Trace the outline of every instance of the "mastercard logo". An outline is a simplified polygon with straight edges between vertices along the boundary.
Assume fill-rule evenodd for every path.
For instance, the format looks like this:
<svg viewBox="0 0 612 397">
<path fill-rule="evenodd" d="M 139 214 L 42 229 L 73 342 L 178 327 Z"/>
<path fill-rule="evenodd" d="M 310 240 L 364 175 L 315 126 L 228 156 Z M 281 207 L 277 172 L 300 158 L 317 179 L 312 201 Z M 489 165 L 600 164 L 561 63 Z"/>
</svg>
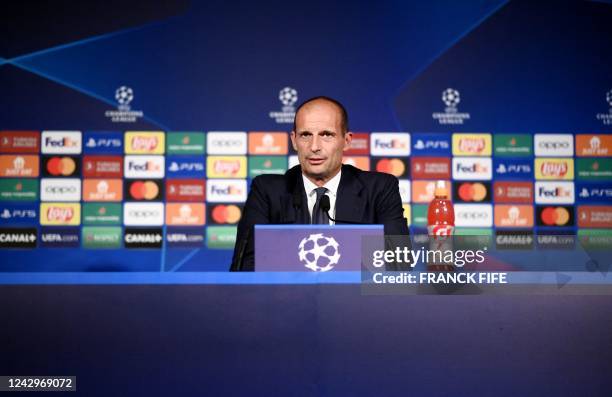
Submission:
<svg viewBox="0 0 612 397">
<path fill-rule="evenodd" d="M 457 195 L 458 199 L 464 202 L 479 202 L 485 200 L 488 196 L 488 190 L 486 186 L 482 183 L 476 182 L 478 183 L 462 183 L 457 189 Z"/>
<path fill-rule="evenodd" d="M 211 213 L 211 217 L 214 223 L 221 224 L 235 224 L 240 220 L 241 216 L 241 210 L 238 206 L 234 205 L 217 205 L 212 209 Z"/>
<path fill-rule="evenodd" d="M 406 166 L 402 160 L 398 159 L 380 159 L 376 165 L 376 171 L 387 173 L 391 174 L 397 177 L 403 176 L 406 170 Z"/>
<path fill-rule="evenodd" d="M 571 217 L 570 211 L 564 207 L 547 207 L 541 210 L 540 218 L 543 225 L 548 226 L 563 226 L 567 225 L 570 221 Z"/>
<path fill-rule="evenodd" d="M 67 176 L 71 175 L 75 172 L 76 168 L 76 162 L 72 158 L 68 157 L 52 157 L 47 161 L 46 169 L 49 174 L 53 176 Z"/>
<path fill-rule="evenodd" d="M 151 181 L 136 181 L 131 184 L 129 188 L 129 192 L 131 197 L 136 200 L 153 200 L 159 195 L 160 191 L 159 186 L 155 183 Z"/>
</svg>

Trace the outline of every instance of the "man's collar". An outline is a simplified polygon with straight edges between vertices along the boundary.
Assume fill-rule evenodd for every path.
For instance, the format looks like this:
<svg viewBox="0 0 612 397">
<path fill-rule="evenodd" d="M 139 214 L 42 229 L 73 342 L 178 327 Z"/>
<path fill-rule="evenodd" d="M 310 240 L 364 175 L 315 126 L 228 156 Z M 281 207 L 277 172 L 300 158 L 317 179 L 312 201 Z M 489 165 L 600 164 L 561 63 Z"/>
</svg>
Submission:
<svg viewBox="0 0 612 397">
<path fill-rule="evenodd" d="M 335 176 L 322 186 L 328 189 L 329 194 L 334 195 L 332 196 L 337 196 L 338 188 L 340 183 L 342 171 L 340 170 Z M 319 187 L 311 181 L 302 173 L 302 177 L 306 194 L 308 196 L 312 194 L 313 190 Z"/>
</svg>

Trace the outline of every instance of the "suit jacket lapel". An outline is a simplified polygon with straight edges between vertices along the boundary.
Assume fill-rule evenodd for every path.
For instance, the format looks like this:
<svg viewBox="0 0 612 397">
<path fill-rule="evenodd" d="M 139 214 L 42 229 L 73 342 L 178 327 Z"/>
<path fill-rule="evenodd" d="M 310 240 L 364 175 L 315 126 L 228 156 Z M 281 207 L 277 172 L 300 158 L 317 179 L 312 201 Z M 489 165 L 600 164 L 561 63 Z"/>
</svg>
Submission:
<svg viewBox="0 0 612 397">
<path fill-rule="evenodd" d="M 353 222 L 362 222 L 366 204 L 366 199 L 362 193 L 364 186 L 356 177 L 357 169 L 351 166 L 343 165 L 342 170 L 341 178 L 338 190 L 336 202 L 336 219 Z M 341 221 L 337 223 L 343 223 Z"/>
<path fill-rule="evenodd" d="M 306 196 L 301 175 L 301 169 L 299 165 L 287 171 L 286 176 L 287 188 L 281 198 L 282 215 L 281 219 L 281 223 L 294 224 L 310 224 L 310 218 Z M 301 207 L 296 211 L 294 204 L 294 197 L 297 195 L 301 196 Z"/>
</svg>

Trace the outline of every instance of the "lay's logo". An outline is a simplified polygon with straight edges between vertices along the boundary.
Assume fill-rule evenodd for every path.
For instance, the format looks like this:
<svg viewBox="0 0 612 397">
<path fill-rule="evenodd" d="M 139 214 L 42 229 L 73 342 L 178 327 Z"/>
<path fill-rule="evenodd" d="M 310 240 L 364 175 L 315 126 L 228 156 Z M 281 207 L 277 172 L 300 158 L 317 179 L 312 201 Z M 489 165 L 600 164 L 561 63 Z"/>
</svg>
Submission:
<svg viewBox="0 0 612 397">
<path fill-rule="evenodd" d="M 80 225 L 80 204 L 52 203 L 41 203 L 40 209 L 41 225 L 49 225 L 53 226 L 62 225 Z"/>
<path fill-rule="evenodd" d="M 246 178 L 247 170 L 247 160 L 245 156 L 209 156 L 207 159 L 207 168 L 208 178 Z"/>
<path fill-rule="evenodd" d="M 125 140 L 126 144 L 125 149 L 126 154 L 163 154 L 165 150 L 165 137 L 163 132 L 125 132 Z"/>
<path fill-rule="evenodd" d="M 490 134 L 453 134 L 453 155 L 458 156 L 490 156 L 492 152 L 492 139 Z"/>
<path fill-rule="evenodd" d="M 551 158 L 536 158 L 535 163 L 536 179 L 555 180 L 570 180 L 574 178 L 574 166 L 573 159 Z"/>
</svg>

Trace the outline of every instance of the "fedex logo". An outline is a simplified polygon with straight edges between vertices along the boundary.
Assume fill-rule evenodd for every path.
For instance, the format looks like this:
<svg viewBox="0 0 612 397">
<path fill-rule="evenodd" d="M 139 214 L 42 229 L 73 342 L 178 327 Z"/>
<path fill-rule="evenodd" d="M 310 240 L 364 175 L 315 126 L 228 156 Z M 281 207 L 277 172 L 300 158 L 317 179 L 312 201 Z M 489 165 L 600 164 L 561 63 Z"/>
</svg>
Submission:
<svg viewBox="0 0 612 397">
<path fill-rule="evenodd" d="M 242 179 L 237 180 L 223 179 L 214 180 L 212 179 L 207 181 L 207 201 L 215 203 L 218 202 L 234 203 L 246 201 L 247 195 L 247 187 L 246 180 Z"/>
<path fill-rule="evenodd" d="M 164 156 L 125 156 L 124 169 L 124 174 L 126 178 L 139 178 L 148 179 L 163 178 L 165 173 L 165 160 Z"/>
<path fill-rule="evenodd" d="M 488 180 L 492 179 L 492 162 L 491 158 L 484 158 L 454 157 L 452 161 L 453 167 L 453 178 L 457 180 Z"/>
<path fill-rule="evenodd" d="M 42 143 L 41 150 L 43 154 L 80 154 L 82 149 L 81 145 L 82 143 L 81 131 L 42 131 Z"/>
<path fill-rule="evenodd" d="M 375 156 L 406 156 L 410 155 L 410 133 L 393 133 L 373 132 L 370 136 L 370 140 L 371 154 Z"/>
<path fill-rule="evenodd" d="M 546 182 L 538 181 L 535 185 L 536 194 L 535 199 L 536 204 L 574 204 L 574 182 Z"/>
</svg>

